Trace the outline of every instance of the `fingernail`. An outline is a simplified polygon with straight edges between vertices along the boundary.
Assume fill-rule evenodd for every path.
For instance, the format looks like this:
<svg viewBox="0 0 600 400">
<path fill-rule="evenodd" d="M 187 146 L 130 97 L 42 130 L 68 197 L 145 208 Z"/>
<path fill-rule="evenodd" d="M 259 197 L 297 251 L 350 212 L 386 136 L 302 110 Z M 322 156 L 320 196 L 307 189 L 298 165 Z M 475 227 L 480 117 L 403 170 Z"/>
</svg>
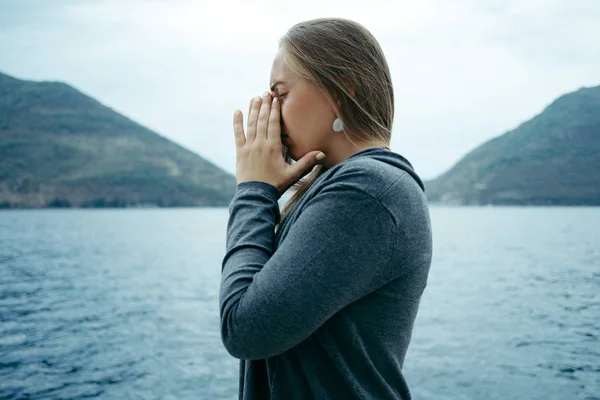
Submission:
<svg viewBox="0 0 600 400">
<path fill-rule="evenodd" d="M 320 161 L 321 160 L 325 158 L 326 157 L 324 153 L 322 152 L 321 152 L 316 155 L 316 159 Z"/>
<path fill-rule="evenodd" d="M 238 116 L 241 114 L 241 110 L 237 109 L 237 111 L 236 109 L 234 113 L 237 117 Z"/>
<path fill-rule="evenodd" d="M 268 91 L 266 91 L 263 93 L 263 97 L 267 98 L 270 94 L 270 92 Z"/>
<path fill-rule="evenodd" d="M 276 97 L 273 98 L 273 103 L 277 103 L 278 102 L 278 98 Z"/>
<path fill-rule="evenodd" d="M 259 96 L 256 96 L 254 99 L 255 102 L 259 102 L 263 99 Z"/>
</svg>

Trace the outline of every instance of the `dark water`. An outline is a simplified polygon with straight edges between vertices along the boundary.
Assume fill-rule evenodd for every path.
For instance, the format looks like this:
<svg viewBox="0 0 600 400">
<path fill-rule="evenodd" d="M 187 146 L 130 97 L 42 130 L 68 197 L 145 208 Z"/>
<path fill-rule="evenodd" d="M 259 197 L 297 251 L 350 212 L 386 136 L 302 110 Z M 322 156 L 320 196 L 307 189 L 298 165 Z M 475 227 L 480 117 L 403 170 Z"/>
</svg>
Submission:
<svg viewBox="0 0 600 400">
<path fill-rule="evenodd" d="M 0 399 L 69 399 L 92 397 L 110 399 L 237 399 L 237 361 L 226 353 L 219 338 L 218 299 L 220 264 L 223 255 L 227 209 L 191 209 L 183 210 L 57 210 L 0 212 Z M 405 365 L 405 373 L 415 399 L 600 399 L 600 208 L 432 208 L 435 254 L 428 287 L 424 296 Z"/>
</svg>

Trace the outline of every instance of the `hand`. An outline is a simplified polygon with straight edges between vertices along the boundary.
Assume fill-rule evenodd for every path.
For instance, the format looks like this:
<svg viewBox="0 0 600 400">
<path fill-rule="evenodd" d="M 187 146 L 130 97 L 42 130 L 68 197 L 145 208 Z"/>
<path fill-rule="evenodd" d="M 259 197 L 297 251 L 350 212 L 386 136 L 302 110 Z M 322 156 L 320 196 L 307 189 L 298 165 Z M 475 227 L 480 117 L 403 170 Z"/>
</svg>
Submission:
<svg viewBox="0 0 600 400">
<path fill-rule="evenodd" d="M 292 165 L 285 162 L 282 152 L 280 117 L 280 104 L 277 98 L 272 96 L 266 91 L 262 98 L 258 96 L 251 101 L 247 125 L 247 137 L 244 133 L 242 112 L 238 109 L 234 114 L 234 130 L 236 149 L 236 179 L 238 184 L 247 181 L 260 181 L 268 183 L 276 187 L 281 195 L 308 172 L 325 156 L 319 150 L 311 151 Z M 319 153 L 320 158 L 316 159 Z"/>
</svg>

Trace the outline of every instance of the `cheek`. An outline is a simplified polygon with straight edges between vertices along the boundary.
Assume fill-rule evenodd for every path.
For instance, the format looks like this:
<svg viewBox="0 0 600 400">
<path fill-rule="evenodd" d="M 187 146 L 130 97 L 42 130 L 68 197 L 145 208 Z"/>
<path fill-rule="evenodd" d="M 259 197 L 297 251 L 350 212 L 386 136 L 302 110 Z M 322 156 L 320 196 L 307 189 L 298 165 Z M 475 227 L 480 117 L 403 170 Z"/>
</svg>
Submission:
<svg viewBox="0 0 600 400">
<path fill-rule="evenodd" d="M 295 110 L 293 102 L 289 103 L 284 101 L 282 105 L 280 119 L 281 117 L 281 123 L 285 130 L 287 134 L 291 134 L 293 137 L 295 132 L 302 129 L 298 123 L 300 119 L 298 118 L 298 114 Z"/>
<path fill-rule="evenodd" d="M 314 131 L 314 123 L 315 115 L 314 110 L 312 110 L 303 103 L 291 100 L 283 102 L 281 112 L 281 120 L 286 132 L 292 136 L 302 135 L 303 132 Z"/>
<path fill-rule="evenodd" d="M 284 123 L 288 120 L 292 120 L 293 118 L 293 102 L 291 102 L 286 99 L 281 104 L 281 117 Z"/>
<path fill-rule="evenodd" d="M 328 136 L 330 128 L 329 120 L 333 121 L 335 114 L 329 111 L 329 104 L 322 102 L 320 98 L 316 98 L 303 96 L 290 96 L 283 100 L 281 107 L 281 120 L 284 131 L 292 137 L 295 141 L 299 140 L 319 143 Z"/>
</svg>

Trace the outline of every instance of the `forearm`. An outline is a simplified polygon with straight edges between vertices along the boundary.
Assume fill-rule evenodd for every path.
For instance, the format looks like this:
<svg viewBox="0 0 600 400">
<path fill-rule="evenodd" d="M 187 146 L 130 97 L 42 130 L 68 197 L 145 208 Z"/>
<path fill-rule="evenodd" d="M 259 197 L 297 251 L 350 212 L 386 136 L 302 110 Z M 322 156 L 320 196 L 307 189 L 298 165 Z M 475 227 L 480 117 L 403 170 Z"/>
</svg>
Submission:
<svg viewBox="0 0 600 400">
<path fill-rule="evenodd" d="M 246 182 L 238 185 L 238 189 L 230 205 L 226 244 L 226 252 L 222 265 L 222 275 L 220 293 L 220 309 L 222 338 L 227 347 L 233 341 L 239 344 L 241 339 L 252 340 L 246 329 L 250 327 L 244 322 L 253 318 L 247 314 L 253 312 L 242 299 L 250 288 L 255 276 L 263 267 L 273 254 L 274 248 L 274 228 L 280 217 L 277 200 L 279 195 L 274 186 L 261 182 Z"/>
</svg>

